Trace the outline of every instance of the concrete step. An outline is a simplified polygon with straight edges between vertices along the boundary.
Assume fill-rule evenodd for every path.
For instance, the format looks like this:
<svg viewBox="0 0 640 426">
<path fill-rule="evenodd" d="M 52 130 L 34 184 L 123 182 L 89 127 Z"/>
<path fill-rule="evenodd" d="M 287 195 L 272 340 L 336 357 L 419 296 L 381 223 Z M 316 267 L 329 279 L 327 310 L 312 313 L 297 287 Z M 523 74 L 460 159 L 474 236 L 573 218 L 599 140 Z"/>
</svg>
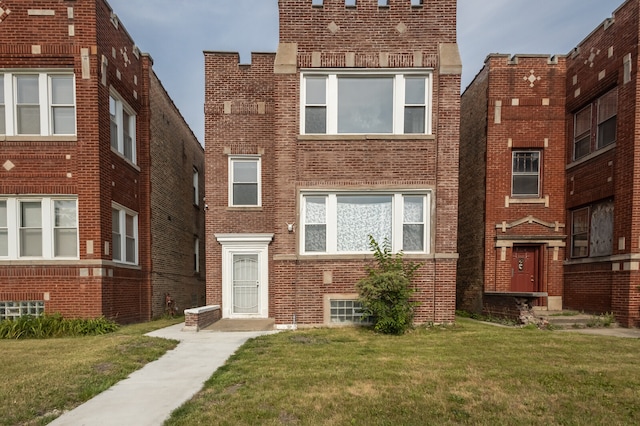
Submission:
<svg viewBox="0 0 640 426">
<path fill-rule="evenodd" d="M 618 326 L 614 319 L 611 315 L 599 315 L 589 314 L 573 311 L 543 311 L 535 310 L 535 316 L 558 328 L 588 328 L 611 327 L 616 327 Z"/>
<path fill-rule="evenodd" d="M 254 331 L 267 331 L 274 330 L 275 326 L 275 320 L 272 318 L 266 318 L 262 319 L 221 319 L 205 328 L 201 331 L 237 332 Z"/>
</svg>

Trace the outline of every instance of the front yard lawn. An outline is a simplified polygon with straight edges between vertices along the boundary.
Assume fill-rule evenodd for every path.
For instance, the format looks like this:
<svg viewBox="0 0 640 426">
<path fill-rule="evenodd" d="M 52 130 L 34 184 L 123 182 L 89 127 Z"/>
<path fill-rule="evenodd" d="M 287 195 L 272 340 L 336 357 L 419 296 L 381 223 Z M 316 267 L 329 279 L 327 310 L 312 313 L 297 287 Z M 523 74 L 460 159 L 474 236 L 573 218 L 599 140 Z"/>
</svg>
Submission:
<svg viewBox="0 0 640 426">
<path fill-rule="evenodd" d="M 403 336 L 377 335 L 363 328 L 315 329 L 275 334 L 251 340 L 232 356 L 226 365 L 217 371 L 193 400 L 174 412 L 167 425 L 221 424 L 234 425 L 320 424 L 327 425 L 363 424 L 389 425 L 472 424 L 500 425 L 601 424 L 640 424 L 640 340 L 583 335 L 578 333 L 497 327 L 458 317 L 456 326 L 421 328 Z"/>
</svg>

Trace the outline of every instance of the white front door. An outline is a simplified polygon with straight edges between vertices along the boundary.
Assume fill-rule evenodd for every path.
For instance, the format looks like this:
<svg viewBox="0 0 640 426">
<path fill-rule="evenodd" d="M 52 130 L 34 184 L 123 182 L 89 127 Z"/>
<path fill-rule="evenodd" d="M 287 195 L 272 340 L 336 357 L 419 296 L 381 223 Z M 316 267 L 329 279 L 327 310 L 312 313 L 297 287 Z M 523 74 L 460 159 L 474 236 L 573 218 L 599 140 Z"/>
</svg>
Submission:
<svg viewBox="0 0 640 426">
<path fill-rule="evenodd" d="M 232 286 L 232 314 L 248 314 L 255 315 L 259 313 L 260 302 L 259 291 L 260 286 L 259 267 L 259 254 L 255 254 L 233 253 Z"/>
<path fill-rule="evenodd" d="M 274 234 L 215 234 L 216 238 L 222 246 L 222 318 L 268 318 L 268 246 Z"/>
</svg>

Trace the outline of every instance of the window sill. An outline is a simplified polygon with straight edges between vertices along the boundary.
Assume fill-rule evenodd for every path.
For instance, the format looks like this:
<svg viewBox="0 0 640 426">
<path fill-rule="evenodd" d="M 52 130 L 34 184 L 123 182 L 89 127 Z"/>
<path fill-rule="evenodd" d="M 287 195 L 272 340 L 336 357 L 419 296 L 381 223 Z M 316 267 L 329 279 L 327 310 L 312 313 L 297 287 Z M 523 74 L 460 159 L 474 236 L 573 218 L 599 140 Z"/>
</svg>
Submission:
<svg viewBox="0 0 640 426">
<path fill-rule="evenodd" d="M 549 196 L 547 195 L 543 198 L 516 198 L 505 196 L 505 207 L 507 208 L 514 204 L 542 204 L 546 207 L 549 208 Z"/>
<path fill-rule="evenodd" d="M 241 206 L 228 206 L 226 211 L 244 211 L 255 212 L 262 211 L 264 207 L 260 206 L 245 206 L 247 207 Z"/>
<path fill-rule="evenodd" d="M 335 141 L 358 140 L 435 140 L 435 134 L 354 134 L 337 134 L 335 135 L 313 134 L 298 135 L 298 141 Z"/>
<path fill-rule="evenodd" d="M 77 136 L 73 135 L 59 136 L 40 136 L 36 135 L 24 136 L 12 136 L 0 135 L 0 142 L 77 142 Z"/>
<path fill-rule="evenodd" d="M 595 158 L 616 148 L 617 143 L 614 143 L 595 151 L 579 159 L 574 161 L 567 165 L 565 169 L 568 170 L 574 167 L 578 166 Z"/>
<path fill-rule="evenodd" d="M 124 161 L 129 165 L 135 169 L 139 172 L 141 171 L 140 167 L 127 158 L 121 153 L 111 148 L 111 152 L 116 155 Z"/>
<path fill-rule="evenodd" d="M 372 253 L 361 254 L 315 254 L 285 255 L 274 255 L 273 260 L 276 261 L 324 261 L 328 260 L 345 261 L 356 261 L 369 260 L 374 258 Z M 422 254 L 416 253 L 404 253 L 402 258 L 410 260 L 414 259 L 419 260 L 442 259 L 458 259 L 458 253 L 452 253 Z"/>
</svg>

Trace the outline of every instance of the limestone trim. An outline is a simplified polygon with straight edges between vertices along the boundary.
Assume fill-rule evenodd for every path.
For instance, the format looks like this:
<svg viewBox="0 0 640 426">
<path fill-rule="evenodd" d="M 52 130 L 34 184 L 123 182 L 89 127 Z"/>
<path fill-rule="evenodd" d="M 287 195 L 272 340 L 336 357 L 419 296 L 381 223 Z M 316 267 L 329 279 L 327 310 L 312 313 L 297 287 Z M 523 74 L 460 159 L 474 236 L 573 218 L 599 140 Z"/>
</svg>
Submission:
<svg viewBox="0 0 640 426">
<path fill-rule="evenodd" d="M 295 74 L 297 71 L 297 56 L 298 50 L 297 43 L 280 43 L 277 50 L 274 66 L 274 74 Z"/>
<path fill-rule="evenodd" d="M 370 260 L 374 258 L 372 254 L 359 254 L 337 255 L 333 254 L 325 255 L 306 255 L 284 254 L 272 256 L 274 261 L 307 261 L 330 260 L 341 261 L 364 260 Z M 460 257 L 458 253 L 448 253 L 422 254 L 410 254 L 404 253 L 402 258 L 410 260 L 456 260 Z"/>
<path fill-rule="evenodd" d="M 438 45 L 439 57 L 439 75 L 458 75 L 462 74 L 462 63 L 457 43 L 441 43 Z"/>
<path fill-rule="evenodd" d="M 549 195 L 547 195 L 542 198 L 513 198 L 505 195 L 505 208 L 509 207 L 513 204 L 543 204 L 547 209 L 549 206 Z"/>
<path fill-rule="evenodd" d="M 436 140 L 436 134 L 341 134 L 333 135 L 306 134 L 304 135 L 301 134 L 296 138 L 300 141 L 333 141 L 356 140 Z"/>
<path fill-rule="evenodd" d="M 509 229 L 511 229 L 523 224 L 531 224 L 535 223 L 554 230 L 555 232 L 559 232 L 561 228 L 565 228 L 566 225 L 557 221 L 553 222 L 549 222 L 543 221 L 531 215 L 520 219 L 510 223 L 504 221 L 500 224 L 496 224 L 494 228 L 499 229 L 504 233 Z"/>
</svg>

